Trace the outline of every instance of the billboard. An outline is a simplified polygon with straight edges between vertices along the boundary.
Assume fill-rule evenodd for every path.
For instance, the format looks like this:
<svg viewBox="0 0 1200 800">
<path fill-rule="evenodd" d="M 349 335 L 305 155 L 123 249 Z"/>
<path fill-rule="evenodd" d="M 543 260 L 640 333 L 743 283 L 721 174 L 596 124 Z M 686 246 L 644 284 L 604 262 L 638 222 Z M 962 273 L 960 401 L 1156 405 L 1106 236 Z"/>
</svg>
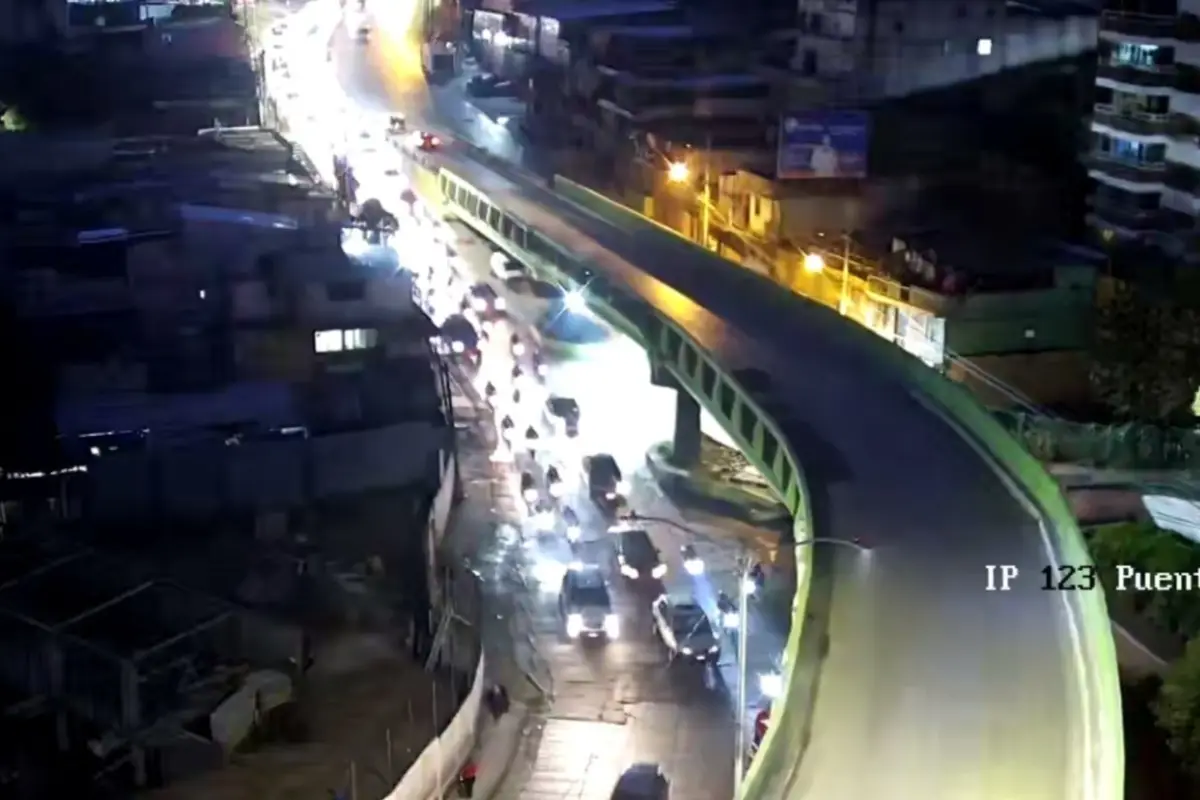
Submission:
<svg viewBox="0 0 1200 800">
<path fill-rule="evenodd" d="M 861 178 L 866 176 L 867 157 L 869 136 L 869 117 L 865 112 L 855 111 L 825 110 L 782 115 L 779 127 L 777 162 L 777 177 L 781 179 L 836 178 Z"/>
</svg>

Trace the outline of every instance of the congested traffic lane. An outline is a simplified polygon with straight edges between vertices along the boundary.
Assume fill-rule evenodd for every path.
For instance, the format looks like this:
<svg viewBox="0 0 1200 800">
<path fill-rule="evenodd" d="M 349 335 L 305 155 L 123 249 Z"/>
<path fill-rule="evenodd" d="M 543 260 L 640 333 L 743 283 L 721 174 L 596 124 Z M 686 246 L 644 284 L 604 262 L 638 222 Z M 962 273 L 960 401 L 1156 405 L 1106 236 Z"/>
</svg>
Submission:
<svg viewBox="0 0 1200 800">
<path fill-rule="evenodd" d="M 663 584 L 648 593 L 642 586 L 638 619 L 645 619 L 649 598 L 661 589 L 675 597 L 699 600 L 716 625 L 722 621 L 716 598 L 719 591 L 736 598 L 740 574 L 740 542 L 777 540 L 778 533 L 690 510 L 684 515 L 666 499 L 643 465 L 647 447 L 669 435 L 674 407 L 673 391 L 651 386 L 644 353 L 618 333 L 609 329 L 610 341 L 588 348 L 589 352 L 570 361 L 551 361 L 544 385 L 556 393 L 577 399 L 582 411 L 578 438 L 554 440 L 550 459 L 543 451 L 539 459 L 520 460 L 541 481 L 540 467 L 553 460 L 573 487 L 573 497 L 567 501 L 585 521 L 585 557 L 611 563 L 612 555 L 606 530 L 610 519 L 600 514 L 585 493 L 580 465 L 585 454 L 612 451 L 631 481 L 630 508 L 651 519 L 644 524 L 669 570 Z M 525 328 L 555 306 L 545 292 L 532 291 L 528 281 L 503 282 L 488 273 L 492 250 L 464 227 L 455 226 L 458 249 L 473 280 L 487 280 L 508 299 L 509 317 L 524 324 L 503 329 L 505 334 Z M 747 718 L 761 705 L 758 677 L 775 675 L 786 632 L 786 617 L 778 620 L 758 607 L 756 598 L 749 606 Z M 728 702 L 735 697 L 739 675 L 736 663 L 736 637 L 726 637 L 717 680 L 709 682 L 709 690 L 724 690 Z M 681 549 L 684 544 L 693 545 L 704 564 L 704 574 L 694 577 L 685 570 Z M 506 367 L 482 371 L 477 383 L 481 394 L 488 379 L 503 387 L 509 371 Z M 649 415 L 654 420 L 649 426 L 633 424 Z M 542 551 L 539 557 L 553 562 L 556 553 Z M 521 415 L 502 402 L 503 414 Z M 567 560 L 560 543 L 556 555 L 561 560 Z M 529 395 L 536 406 L 541 396 Z M 717 424 L 708 417 L 705 428 Z M 723 744 L 732 749 L 732 738 Z"/>
<path fill-rule="evenodd" d="M 539 502 L 550 505 L 542 468 L 553 461 L 560 468 L 567 490 L 558 505 L 575 509 L 583 539 L 575 550 L 567 543 L 558 513 L 546 521 L 528 513 L 499 535 L 515 551 L 534 595 L 528 599 L 537 645 L 551 672 L 554 698 L 538 758 L 514 771 L 500 797 L 607 797 L 620 772 L 636 760 L 658 760 L 672 778 L 673 797 L 707 798 L 731 791 L 734 736 L 728 697 L 719 673 L 689 665 L 669 663 L 650 628 L 649 604 L 659 587 L 628 583 L 615 572 L 608 528 L 611 520 L 587 498 L 580 464 L 587 451 L 573 440 L 553 437 L 539 415 L 543 395 L 530 362 L 533 338 L 523 315 L 544 313 L 551 301 L 528 294 L 505 291 L 509 313 L 493 321 L 474 383 L 478 397 L 489 380 L 497 386 L 496 423 L 505 415 L 517 418 L 519 431 L 535 425 L 540 440 L 532 457 L 521 437 L 511 453 L 493 458 L 493 468 L 509 483 L 509 492 L 520 498 L 519 475 L 528 471 L 537 477 Z M 606 576 L 621 629 L 618 639 L 604 643 L 575 641 L 566 638 L 558 605 L 559 590 L 566 567 L 575 559 L 597 566 Z M 459 235 L 457 250 L 475 279 L 485 278 L 489 249 L 464 243 Z M 519 363 L 526 372 L 521 403 L 511 403 L 512 367 Z M 547 359 L 546 385 L 564 387 L 562 372 L 571 366 Z M 632 474 L 634 502 L 650 492 L 641 473 Z M 530 346 L 519 358 L 512 355 L 511 337 L 514 333 Z"/>
<path fill-rule="evenodd" d="M 606 571 L 627 633 L 610 649 L 583 651 L 577 643 L 562 642 L 562 623 L 555 603 L 565 556 L 561 530 L 526 518 L 520 525 L 522 535 L 511 537 L 520 547 L 532 577 L 550 591 L 539 592 L 533 603 L 539 636 L 560 689 L 554 710 L 556 718 L 621 721 L 629 745 L 610 766 L 617 772 L 633 760 L 655 756 L 676 779 L 677 796 L 709 797 L 716 786 L 729 786 L 732 767 L 733 725 L 725 689 L 732 671 L 727 668 L 716 672 L 668 663 L 650 633 L 648 602 L 664 587 L 646 586 L 628 587 L 614 574 L 608 524 L 584 494 L 581 461 L 592 448 L 617 453 L 634 484 L 631 496 L 635 508 L 661 498 L 640 467 L 647 447 L 670 434 L 671 401 L 648 383 L 649 370 L 615 375 L 608 370 L 632 354 L 644 364 L 646 356 L 631 343 L 616 337 L 599 349 L 601 356 L 584 364 L 555 363 L 546 378 L 546 385 L 581 397 L 590 432 L 572 441 L 552 440 L 541 423 L 538 384 L 525 383 L 525 398 L 510 402 L 513 358 L 509 337 L 517 333 L 531 350 L 534 339 L 521 314 L 528 310 L 536 320 L 542 300 L 531 296 L 509 319 L 496 319 L 480 348 L 484 357 L 479 372 L 500 387 L 497 416 L 519 416 L 518 432 L 532 424 L 542 434 L 535 459 L 518 444 L 515 456 L 497 460 L 496 470 L 507 470 L 510 481 L 526 470 L 542 481 L 547 458 L 556 462 L 571 488 L 563 501 L 576 507 L 585 535 L 578 554 Z M 392 170 L 389 150 L 377 144 L 371 126 L 384 124 L 380 108 L 362 109 L 351 100 L 326 99 L 343 110 L 342 125 L 329 125 L 331 142 L 312 144 L 344 151 L 363 187 L 381 186 L 378 197 L 394 209 L 404 180 L 381 171 Z M 404 228 L 396 238 L 399 260 L 437 262 L 434 252 L 449 239 L 429 219 L 417 225 L 399 212 Z M 457 286 L 449 268 L 430 270 L 419 265 L 409 265 L 439 293 L 438 316 L 451 315 L 466 286 Z M 541 757 L 533 766 L 520 796 L 532 796 L 543 790 L 561 796 L 560 765 Z M 677 545 L 659 548 L 670 569 L 666 589 L 685 596 L 709 578 L 685 576 Z M 603 754 L 590 748 L 596 737 L 589 736 L 587 790 L 608 791 L 617 775 L 598 775 L 595 762 Z M 480 277 L 486 269 L 486 247 L 462 260 Z M 656 391 L 664 416 L 645 413 Z M 613 402 L 611 377 L 617 380 L 626 403 Z M 289 101 L 300 114 L 307 109 L 301 97 Z M 527 377 L 534 374 L 526 353 L 522 355 Z M 659 418 L 666 424 L 634 425 Z M 602 381 L 588 380 L 598 372 L 608 376 Z M 319 75 L 310 75 L 313 85 L 323 83 Z M 656 542 L 666 534 L 651 531 Z"/>
</svg>

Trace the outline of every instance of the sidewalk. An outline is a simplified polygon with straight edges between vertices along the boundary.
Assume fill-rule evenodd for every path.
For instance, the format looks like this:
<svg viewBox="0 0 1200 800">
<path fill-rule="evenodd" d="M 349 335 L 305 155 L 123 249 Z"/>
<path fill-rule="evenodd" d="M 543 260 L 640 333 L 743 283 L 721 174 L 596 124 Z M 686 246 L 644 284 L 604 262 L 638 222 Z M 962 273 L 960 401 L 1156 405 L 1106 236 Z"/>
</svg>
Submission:
<svg viewBox="0 0 1200 800">
<path fill-rule="evenodd" d="M 477 744 L 472 756 L 477 767 L 477 780 L 473 795 L 476 800 L 486 800 L 497 795 L 517 760 L 518 751 L 525 739 L 526 729 L 530 719 L 529 709 L 522 703 L 513 703 L 509 711 L 497 721 L 484 712 L 484 719 L 480 726 Z M 447 799 L 459 797 L 457 785 L 452 785 L 446 795 Z"/>
</svg>

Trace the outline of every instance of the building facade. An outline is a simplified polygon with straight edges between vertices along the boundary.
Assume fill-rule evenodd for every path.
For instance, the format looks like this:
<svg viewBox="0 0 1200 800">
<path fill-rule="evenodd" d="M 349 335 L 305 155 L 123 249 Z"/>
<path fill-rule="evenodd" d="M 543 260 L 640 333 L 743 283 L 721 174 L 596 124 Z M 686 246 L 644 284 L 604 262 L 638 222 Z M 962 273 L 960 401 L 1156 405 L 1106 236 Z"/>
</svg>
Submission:
<svg viewBox="0 0 1200 800">
<path fill-rule="evenodd" d="M 1170 216 L 1164 203 L 1168 148 L 1172 140 L 1171 114 L 1176 107 L 1178 66 L 1177 14 L 1174 1 L 1139 4 L 1122 4 L 1122 8 L 1106 8 L 1101 15 L 1097 56 L 1095 103 L 1090 125 L 1091 134 L 1085 161 L 1093 185 L 1088 222 L 1106 239 L 1135 239 L 1162 244 L 1168 236 Z"/>
</svg>

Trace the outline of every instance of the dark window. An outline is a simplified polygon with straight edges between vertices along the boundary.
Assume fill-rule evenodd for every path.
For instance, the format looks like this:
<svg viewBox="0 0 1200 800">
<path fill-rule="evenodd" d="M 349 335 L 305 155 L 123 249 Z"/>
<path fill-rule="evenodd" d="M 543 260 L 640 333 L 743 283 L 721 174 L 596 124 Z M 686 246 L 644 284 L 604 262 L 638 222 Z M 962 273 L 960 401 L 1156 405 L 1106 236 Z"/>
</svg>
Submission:
<svg viewBox="0 0 1200 800">
<path fill-rule="evenodd" d="M 515 236 L 514 231 L 516 227 L 510 217 L 504 216 L 501 221 L 501 234 L 507 239 L 512 240 Z"/>
<path fill-rule="evenodd" d="M 786 457 L 781 461 L 780 468 L 780 472 L 782 483 L 782 488 L 786 493 L 788 485 L 792 478 L 792 469 L 790 461 Z"/>
<path fill-rule="evenodd" d="M 674 363 L 678 363 L 680 349 L 682 346 L 682 341 L 678 332 L 671 328 L 668 328 L 665 342 L 666 352 L 669 359 Z"/>
<path fill-rule="evenodd" d="M 366 287 L 364 281 L 341 281 L 329 283 L 325 286 L 329 301 L 339 302 L 358 301 L 364 299 Z"/>
<path fill-rule="evenodd" d="M 802 58 L 801 73 L 806 76 L 811 76 L 817 74 L 818 64 L 818 58 L 815 50 L 808 49 L 804 51 Z"/>
<path fill-rule="evenodd" d="M 478 215 L 480 203 L 478 195 L 472 193 L 468 193 L 467 201 L 464 207 L 473 215 Z"/>
<path fill-rule="evenodd" d="M 731 386 L 723 380 L 720 385 L 719 398 L 719 405 L 722 411 L 728 418 L 732 418 L 735 404 L 735 393 Z"/>
<path fill-rule="evenodd" d="M 754 438 L 757 422 L 756 412 L 747 405 L 743 405 L 740 423 L 740 429 L 743 436 L 747 443 L 752 443 Z"/>
<path fill-rule="evenodd" d="M 1097 86 L 1095 90 L 1095 103 L 1098 105 L 1113 105 L 1114 93 L 1111 88 Z"/>
<path fill-rule="evenodd" d="M 763 448 L 762 452 L 764 461 L 768 468 L 775 469 L 775 460 L 778 450 L 777 440 L 773 434 L 768 431 L 764 431 L 763 440 Z"/>
<path fill-rule="evenodd" d="M 893 25 L 893 29 L 896 34 L 901 34 L 904 32 L 905 28 L 904 22 L 900 20 L 896 20 Z"/>
<path fill-rule="evenodd" d="M 477 217 L 486 223 L 489 217 L 491 210 L 491 206 L 486 201 L 480 200 L 477 212 Z"/>
<path fill-rule="evenodd" d="M 716 382 L 716 373 L 712 366 L 706 362 L 703 364 L 701 372 L 701 384 L 704 394 L 708 397 L 712 397 Z"/>
<path fill-rule="evenodd" d="M 683 351 L 684 363 L 685 369 L 690 376 L 696 369 L 698 364 L 698 354 L 693 346 L 690 343 L 684 346 Z"/>
</svg>

